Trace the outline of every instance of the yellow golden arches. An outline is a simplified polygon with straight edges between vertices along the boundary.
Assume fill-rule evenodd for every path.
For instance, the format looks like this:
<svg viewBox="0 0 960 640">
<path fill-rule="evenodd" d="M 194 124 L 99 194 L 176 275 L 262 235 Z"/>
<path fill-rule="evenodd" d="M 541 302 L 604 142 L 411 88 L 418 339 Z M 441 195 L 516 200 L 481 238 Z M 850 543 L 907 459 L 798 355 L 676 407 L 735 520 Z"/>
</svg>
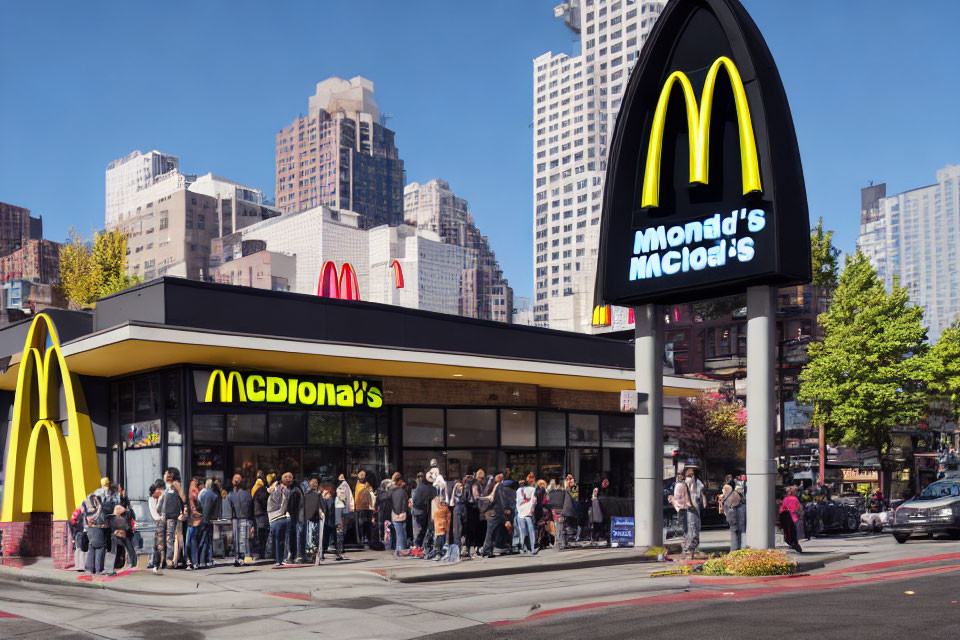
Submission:
<svg viewBox="0 0 960 640">
<path fill-rule="evenodd" d="M 236 382 L 238 398 L 240 402 L 247 402 L 243 379 L 238 371 L 232 371 L 226 374 L 220 369 L 216 369 L 211 374 L 207 385 L 204 402 L 209 403 L 213 401 L 213 396 L 215 384 L 219 380 L 219 401 L 222 403 L 233 403 L 233 383 Z"/>
<path fill-rule="evenodd" d="M 7 522 L 28 520 L 30 512 L 52 512 L 55 520 L 66 520 L 87 494 L 98 488 L 100 472 L 92 429 L 79 381 L 66 367 L 55 326 L 47 314 L 38 314 L 28 332 L 21 357 L 12 419 L 9 427 L 7 455 L 4 471 L 4 493 L 0 521 Z M 65 415 L 61 415 L 60 392 L 62 387 Z"/>
<path fill-rule="evenodd" d="M 679 82 L 683 90 L 688 126 L 690 179 L 691 183 L 707 184 L 709 179 L 709 136 L 714 92 L 720 67 L 726 70 L 733 92 L 738 124 L 743 190 L 744 194 L 761 191 L 761 185 L 755 137 L 745 90 L 739 73 L 733 61 L 726 57 L 719 57 L 709 69 L 704 85 L 699 108 L 689 78 L 681 71 L 674 71 L 666 81 L 659 97 L 652 125 L 645 166 L 641 207 L 659 207 L 659 189 L 663 134 L 668 106 L 674 83 Z"/>
</svg>

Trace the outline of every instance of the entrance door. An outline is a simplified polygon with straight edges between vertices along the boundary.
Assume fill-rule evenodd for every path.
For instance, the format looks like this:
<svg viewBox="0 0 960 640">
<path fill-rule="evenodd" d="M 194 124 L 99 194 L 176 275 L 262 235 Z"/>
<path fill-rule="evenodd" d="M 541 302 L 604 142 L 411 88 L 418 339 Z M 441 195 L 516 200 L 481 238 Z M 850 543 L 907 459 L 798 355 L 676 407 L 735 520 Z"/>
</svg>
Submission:
<svg viewBox="0 0 960 640">
<path fill-rule="evenodd" d="M 244 479 L 252 483 L 256 476 L 257 471 L 261 471 L 265 474 L 276 473 L 278 477 L 286 472 L 291 472 L 297 480 L 302 479 L 302 447 L 296 447 L 233 446 L 233 467 L 234 473 L 240 473 Z"/>
</svg>

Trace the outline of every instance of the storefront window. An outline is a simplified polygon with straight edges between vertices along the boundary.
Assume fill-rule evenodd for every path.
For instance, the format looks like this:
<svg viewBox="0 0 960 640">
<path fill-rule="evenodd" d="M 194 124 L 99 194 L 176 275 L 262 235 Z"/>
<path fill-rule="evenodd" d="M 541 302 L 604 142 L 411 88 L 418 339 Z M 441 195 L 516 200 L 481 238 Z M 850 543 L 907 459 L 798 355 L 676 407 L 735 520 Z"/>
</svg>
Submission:
<svg viewBox="0 0 960 640">
<path fill-rule="evenodd" d="M 539 446 L 553 446 L 566 447 L 566 414 L 558 412 L 538 412 L 538 442 Z"/>
<path fill-rule="evenodd" d="M 560 484 L 563 473 L 564 455 L 564 451 L 540 451 L 539 456 L 539 470 L 538 479 L 543 479 L 549 483 L 552 479 Z"/>
<path fill-rule="evenodd" d="M 499 466 L 505 470 L 509 469 L 511 478 L 516 481 L 524 480 L 529 473 L 537 474 L 537 455 L 536 451 L 504 451 L 501 456 L 502 464 Z"/>
<path fill-rule="evenodd" d="M 602 479 L 601 475 L 599 449 L 578 449 L 572 448 L 567 450 L 567 473 L 572 473 L 581 489 L 580 499 L 590 498 L 589 494 L 584 495 L 581 491 L 599 486 Z"/>
<path fill-rule="evenodd" d="M 444 417 L 442 409 L 406 408 L 403 412 L 403 446 L 443 446 Z"/>
<path fill-rule="evenodd" d="M 253 447 L 237 446 L 233 448 L 234 465 L 235 471 L 243 473 L 241 469 L 252 469 L 254 473 L 259 470 L 265 473 L 275 473 L 279 475 L 288 471 L 294 474 L 295 478 L 299 480 L 301 476 L 301 466 L 300 461 L 301 449 L 297 447 L 280 448 L 276 447 Z"/>
<path fill-rule="evenodd" d="M 342 445 L 342 413 L 338 412 L 309 412 L 307 420 L 308 428 L 308 444 L 333 445 L 338 446 Z"/>
<path fill-rule="evenodd" d="M 569 424 L 568 429 L 570 446 L 599 446 L 600 442 L 599 423 L 599 416 L 595 415 L 570 413 L 568 417 Z"/>
<path fill-rule="evenodd" d="M 403 462 L 402 473 L 405 480 L 415 479 L 418 472 L 425 472 L 430 468 L 429 464 L 432 459 L 436 460 L 441 471 L 447 476 L 446 467 L 446 457 L 442 451 L 438 450 L 404 450 L 403 455 Z"/>
<path fill-rule="evenodd" d="M 204 480 L 212 478 L 220 480 L 222 482 L 224 475 L 223 446 L 212 447 L 206 446 L 193 447 L 193 475 Z"/>
<path fill-rule="evenodd" d="M 512 410 L 500 410 L 501 428 L 501 446 L 507 446 L 532 447 L 536 446 L 536 412 L 532 411 Z"/>
<path fill-rule="evenodd" d="M 192 431 L 194 442 L 222 442 L 224 435 L 224 416 L 221 414 L 194 414 L 192 417 Z"/>
<path fill-rule="evenodd" d="M 447 414 L 447 439 L 448 446 L 465 447 L 497 447 L 497 435 L 496 431 L 497 413 L 496 409 L 448 409 Z"/>
<path fill-rule="evenodd" d="M 339 447 L 324 447 L 322 448 L 308 448 L 304 450 L 303 459 L 304 471 L 306 475 L 317 474 L 322 482 L 333 482 L 341 472 L 344 472 L 343 463 L 343 449 Z"/>
<path fill-rule="evenodd" d="M 269 438 L 271 444 L 295 444 L 303 442 L 304 436 L 304 413 L 300 411 L 294 411 L 290 412 L 270 412 L 269 417 Z"/>
<path fill-rule="evenodd" d="M 635 421 L 633 415 L 603 415 L 601 418 L 601 428 L 604 447 L 623 448 L 632 448 L 634 440 L 634 425 Z"/>
<path fill-rule="evenodd" d="M 479 469 L 483 469 L 489 474 L 498 468 L 495 450 L 449 450 L 447 456 L 445 479 L 449 481 L 459 480 L 468 474 L 474 474 Z"/>
<path fill-rule="evenodd" d="M 139 422 L 155 419 L 159 417 L 159 380 L 157 375 L 148 375 L 136 379 L 134 383 L 135 395 L 135 420 Z"/>
<path fill-rule="evenodd" d="M 258 413 L 260 414 L 229 414 L 226 417 L 227 431 L 227 441 L 232 442 L 266 442 L 266 414 Z"/>
<path fill-rule="evenodd" d="M 387 452 L 385 448 L 377 447 L 347 447 L 345 450 L 346 468 L 342 470 L 344 474 L 354 478 L 361 469 L 367 473 L 369 482 L 371 473 L 375 476 L 374 480 L 378 482 L 389 476 L 389 468 L 387 460 Z"/>
<path fill-rule="evenodd" d="M 346 413 L 344 416 L 344 422 L 346 441 L 346 445 L 365 445 L 372 446 L 377 444 L 377 432 L 378 420 L 375 414 Z"/>
</svg>

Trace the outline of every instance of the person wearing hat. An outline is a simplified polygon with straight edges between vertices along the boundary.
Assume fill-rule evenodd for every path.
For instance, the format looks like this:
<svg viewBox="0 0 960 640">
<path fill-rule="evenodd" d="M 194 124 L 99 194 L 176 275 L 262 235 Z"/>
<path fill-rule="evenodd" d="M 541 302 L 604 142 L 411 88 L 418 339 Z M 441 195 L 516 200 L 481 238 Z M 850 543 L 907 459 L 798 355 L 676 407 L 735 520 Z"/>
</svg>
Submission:
<svg viewBox="0 0 960 640">
<path fill-rule="evenodd" d="M 125 551 L 128 568 L 136 568 L 137 562 L 137 555 L 133 541 L 134 525 L 131 512 L 121 505 L 116 505 L 108 519 L 111 542 L 105 558 L 104 566 L 108 576 L 116 576 L 116 564 L 118 548 L 123 547 Z"/>
</svg>

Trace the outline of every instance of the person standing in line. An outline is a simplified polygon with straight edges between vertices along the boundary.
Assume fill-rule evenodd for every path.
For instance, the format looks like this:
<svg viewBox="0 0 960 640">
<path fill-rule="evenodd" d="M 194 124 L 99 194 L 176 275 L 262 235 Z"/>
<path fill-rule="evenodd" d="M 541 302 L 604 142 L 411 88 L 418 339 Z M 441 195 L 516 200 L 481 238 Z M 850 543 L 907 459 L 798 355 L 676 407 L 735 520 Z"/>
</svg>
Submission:
<svg viewBox="0 0 960 640">
<path fill-rule="evenodd" d="M 199 489 L 200 479 L 192 478 L 188 489 L 184 509 L 185 521 L 188 527 L 184 545 L 184 549 L 187 562 L 186 570 L 193 570 L 199 566 L 199 535 L 202 522 L 202 514 L 199 499 Z"/>
<path fill-rule="evenodd" d="M 464 540 L 465 552 L 461 557 L 471 558 L 471 548 L 479 549 L 482 544 L 480 533 L 481 522 L 478 505 L 480 494 L 480 483 L 478 479 L 484 470 L 480 469 L 473 475 L 467 475 L 464 483 L 465 517 Z"/>
<path fill-rule="evenodd" d="M 450 530 L 451 522 L 451 512 L 446 498 L 442 495 L 438 495 L 433 502 L 433 509 L 432 516 L 435 539 L 434 547 L 428 559 L 432 559 L 438 561 L 444 558 L 443 552 L 447 542 L 447 535 Z"/>
<path fill-rule="evenodd" d="M 290 517 L 288 511 L 288 506 L 290 494 L 290 486 L 293 482 L 293 475 L 289 471 L 282 475 L 280 483 L 274 487 L 273 491 L 269 493 L 267 511 L 270 524 L 270 533 L 273 539 L 275 567 L 284 565 L 285 547 L 289 534 Z"/>
<path fill-rule="evenodd" d="M 391 518 L 396 536 L 395 555 L 400 556 L 409 556 L 410 552 L 407 546 L 407 534 L 406 525 L 410 500 L 405 489 L 406 484 L 402 477 L 399 473 L 394 473 L 393 480 L 394 488 L 390 491 L 389 499 L 391 506 Z"/>
<path fill-rule="evenodd" d="M 498 474 L 494 477 L 492 487 L 489 493 L 481 497 L 481 514 L 486 517 L 487 525 L 483 546 L 480 553 L 480 557 L 485 558 L 492 558 L 494 549 L 495 540 L 504 524 L 502 511 L 497 508 L 498 496 L 498 491 L 503 478 L 503 474 Z"/>
<path fill-rule="evenodd" d="M 353 521 L 355 514 L 355 506 L 353 493 L 343 474 L 339 476 L 340 484 L 336 490 L 335 502 L 336 530 L 336 561 L 343 561 L 343 550 L 347 526 L 349 522 Z"/>
<path fill-rule="evenodd" d="M 528 552 L 532 555 L 537 555 L 537 539 L 535 531 L 534 514 L 536 503 L 536 489 L 530 480 L 534 476 L 530 474 L 527 481 L 516 491 L 516 508 L 521 554 Z M 528 542 L 527 552 L 523 549 L 525 538 Z"/>
<path fill-rule="evenodd" d="M 233 541 L 234 566 L 240 566 L 246 562 L 252 562 L 252 556 L 250 549 L 251 528 L 253 512 L 253 497 L 246 487 L 240 474 L 235 474 L 232 479 L 232 490 L 228 493 L 226 502 L 229 508 Z"/>
<path fill-rule="evenodd" d="M 801 506 L 799 501 L 796 496 L 796 487 L 792 486 L 787 488 L 787 493 L 780 506 L 778 519 L 784 538 L 784 542 L 798 553 L 802 553 L 802 549 L 797 538 L 796 522 L 799 516 Z"/>
<path fill-rule="evenodd" d="M 201 513 L 201 522 L 199 527 L 198 550 L 198 561 L 197 568 L 205 568 L 214 566 L 212 559 L 213 529 L 213 521 L 219 518 L 222 512 L 222 501 L 219 489 L 213 479 L 206 479 L 204 488 L 198 495 Z"/>
<path fill-rule="evenodd" d="M 396 534 L 391 532 L 393 527 L 391 521 L 391 507 L 389 495 L 393 488 L 393 482 L 389 479 L 384 479 L 381 483 L 376 495 L 377 523 L 377 527 L 378 535 L 383 542 L 386 550 L 393 550 Z"/>
<path fill-rule="evenodd" d="M 680 495 L 676 498 L 680 507 L 681 515 L 685 514 L 686 524 L 682 547 L 684 554 L 688 554 L 689 558 L 693 559 L 697 556 L 700 542 L 701 520 L 701 511 L 706 505 L 703 491 L 704 485 L 696 476 L 693 468 L 687 468 L 685 472 L 685 481 L 679 484 L 677 490 Z"/>
<path fill-rule="evenodd" d="M 157 504 L 157 510 L 160 520 L 155 537 L 156 556 L 154 570 L 154 574 L 158 574 L 167 567 L 168 559 L 171 563 L 171 567 L 175 568 L 177 563 L 176 552 L 176 545 L 177 535 L 180 528 L 180 517 L 183 511 L 184 501 L 184 493 L 175 468 L 171 467 L 164 472 L 164 487 Z"/>
<path fill-rule="evenodd" d="M 287 508 L 289 517 L 289 545 L 287 561 L 292 564 L 303 564 L 306 528 L 302 516 L 303 499 L 304 495 L 300 484 L 293 480 L 289 487 L 290 491 Z"/>
<path fill-rule="evenodd" d="M 602 505 L 599 496 L 599 488 L 594 488 L 592 492 L 591 501 L 589 510 L 590 530 L 591 542 L 599 542 L 603 536 L 603 524 L 605 518 Z"/>
<path fill-rule="evenodd" d="M 123 506 L 118 504 L 114 508 L 113 513 L 108 516 L 109 528 L 112 543 L 109 548 L 104 562 L 105 570 L 108 576 L 117 576 L 117 557 L 119 548 L 123 548 L 126 553 L 126 563 L 129 568 L 136 568 L 137 560 L 137 554 L 133 543 L 134 523 L 130 513 Z"/>
<path fill-rule="evenodd" d="M 354 490 L 354 504 L 356 512 L 358 537 L 358 543 L 362 546 L 369 546 L 370 542 L 372 538 L 370 530 L 373 519 L 373 495 L 371 487 L 367 479 L 367 473 L 362 469 L 358 471 L 356 484 Z"/>
<path fill-rule="evenodd" d="M 321 510 L 320 506 L 321 496 L 319 492 L 319 479 L 312 475 L 307 481 L 307 489 L 304 494 L 301 520 L 304 524 L 306 529 L 305 542 L 305 554 L 316 556 L 320 540 Z"/>
<path fill-rule="evenodd" d="M 256 558 L 258 561 L 263 560 L 268 557 L 267 540 L 269 532 L 269 521 L 267 511 L 267 507 L 269 494 L 264 482 L 264 478 L 257 477 L 251 490 L 251 496 L 253 507 L 253 517 L 255 529 L 255 542 Z"/>
<path fill-rule="evenodd" d="M 336 501 L 331 490 L 327 487 L 324 487 L 321 492 L 320 508 L 321 526 L 321 538 L 318 559 L 322 562 L 325 554 L 329 547 L 332 538 L 336 543 Z"/>
<path fill-rule="evenodd" d="M 154 550 L 151 554 L 150 561 L 147 566 L 147 569 L 152 570 L 159 565 L 159 555 L 157 551 L 156 538 L 160 533 L 161 523 L 163 518 L 158 509 L 160 499 L 163 493 L 161 484 L 152 484 L 148 490 L 149 494 L 148 501 L 148 512 L 154 524 L 155 539 Z"/>
<path fill-rule="evenodd" d="M 458 481 L 454 486 L 450 496 L 451 514 L 449 533 L 447 540 L 448 550 L 443 562 L 460 562 L 460 556 L 461 540 L 463 536 L 464 528 L 466 521 L 466 508 L 464 482 Z"/>
<path fill-rule="evenodd" d="M 721 514 L 725 515 L 730 529 L 730 551 L 736 551 L 742 549 L 742 537 L 743 531 L 739 516 L 740 514 L 740 495 L 732 483 L 732 476 L 727 476 L 731 481 L 724 484 L 722 490 L 722 494 L 718 497 L 719 503 L 719 510 Z"/>
</svg>

